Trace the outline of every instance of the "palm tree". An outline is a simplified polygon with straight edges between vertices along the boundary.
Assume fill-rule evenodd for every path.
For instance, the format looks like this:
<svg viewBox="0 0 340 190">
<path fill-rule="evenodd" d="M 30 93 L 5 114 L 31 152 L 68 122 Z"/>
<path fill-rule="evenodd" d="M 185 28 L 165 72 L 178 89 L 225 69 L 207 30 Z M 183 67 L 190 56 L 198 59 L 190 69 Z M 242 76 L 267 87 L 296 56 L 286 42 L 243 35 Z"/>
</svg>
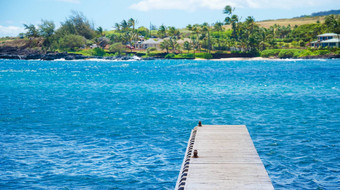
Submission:
<svg viewBox="0 0 340 190">
<path fill-rule="evenodd" d="M 185 41 L 183 45 L 183 49 L 188 51 L 189 54 L 189 50 L 190 51 L 192 47 L 190 43 L 187 41 Z"/>
<path fill-rule="evenodd" d="M 161 50 L 166 49 L 167 54 L 170 47 L 170 43 L 169 40 L 165 40 L 160 43 L 160 48 L 163 49 Z"/>
<path fill-rule="evenodd" d="M 98 27 L 97 30 L 98 34 L 101 36 L 103 36 L 103 28 L 102 27 Z"/>
<path fill-rule="evenodd" d="M 233 8 L 229 5 L 227 5 L 224 9 L 224 14 L 228 15 L 227 16 L 225 19 L 225 24 L 230 25 L 230 24 L 232 25 L 233 35 L 234 38 L 237 39 L 237 35 L 236 32 L 237 28 L 237 24 L 239 20 L 237 15 L 233 15 L 232 13 L 233 13 L 235 9 Z"/>
<path fill-rule="evenodd" d="M 127 30 L 128 32 L 129 27 L 130 27 L 127 21 L 126 20 L 122 20 L 124 21 L 121 21 L 121 27 L 122 31 L 126 32 Z"/>
<path fill-rule="evenodd" d="M 130 28 L 131 26 L 133 30 L 135 30 L 135 26 L 136 22 L 133 18 L 130 18 L 128 21 L 128 25 Z"/>
<path fill-rule="evenodd" d="M 170 46 L 172 49 L 174 53 L 177 49 L 178 51 L 180 47 L 181 46 L 177 43 L 176 38 L 170 38 L 169 41 Z"/>
<path fill-rule="evenodd" d="M 119 32 L 120 30 L 120 24 L 119 23 L 115 23 L 115 24 L 114 28 L 117 29 L 115 30 Z"/>
<path fill-rule="evenodd" d="M 223 31 L 223 27 L 222 29 L 223 23 L 221 22 L 216 22 L 214 25 L 214 30 L 218 32 L 218 34 L 217 41 L 219 50 L 221 46 L 220 47 L 220 43 L 222 36 L 221 35 L 221 31 Z"/>
<path fill-rule="evenodd" d="M 131 40 L 137 40 L 138 38 L 138 34 L 136 33 L 135 26 L 137 22 L 138 24 L 138 21 L 133 19 L 134 18 L 130 18 L 128 21 L 128 24 L 131 28 L 132 26 L 132 36 Z"/>
<path fill-rule="evenodd" d="M 208 47 L 208 53 L 210 53 L 211 47 L 210 32 L 210 27 L 208 23 L 203 23 L 202 26 L 202 32 L 203 32 L 207 33 Z"/>
<path fill-rule="evenodd" d="M 163 25 L 162 25 L 159 27 L 158 34 L 160 37 L 160 38 L 164 38 L 166 35 L 166 27 Z"/>
<path fill-rule="evenodd" d="M 192 31 L 193 27 L 190 23 L 189 25 L 186 26 L 186 29 L 190 31 Z"/>
<path fill-rule="evenodd" d="M 201 48 L 199 40 L 199 35 L 201 31 L 201 26 L 197 24 L 193 25 L 192 29 L 193 31 L 196 35 L 196 45 L 198 50 L 201 50 Z"/>
</svg>

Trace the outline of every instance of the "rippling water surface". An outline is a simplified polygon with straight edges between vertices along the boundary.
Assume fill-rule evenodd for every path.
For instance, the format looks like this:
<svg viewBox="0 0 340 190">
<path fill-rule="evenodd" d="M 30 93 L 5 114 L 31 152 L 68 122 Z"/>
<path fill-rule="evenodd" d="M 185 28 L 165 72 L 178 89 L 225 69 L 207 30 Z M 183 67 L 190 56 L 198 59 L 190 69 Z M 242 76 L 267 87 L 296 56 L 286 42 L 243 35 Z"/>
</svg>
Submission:
<svg viewBox="0 0 340 190">
<path fill-rule="evenodd" d="M 0 60 L 0 189 L 170 189 L 174 188 L 191 129 L 201 120 L 205 124 L 245 124 L 248 128 L 258 152 L 276 189 L 338 189 L 340 185 L 340 60 L 250 61 L 172 61 L 168 60 L 136 62 L 74 61 L 40 61 Z"/>
</svg>

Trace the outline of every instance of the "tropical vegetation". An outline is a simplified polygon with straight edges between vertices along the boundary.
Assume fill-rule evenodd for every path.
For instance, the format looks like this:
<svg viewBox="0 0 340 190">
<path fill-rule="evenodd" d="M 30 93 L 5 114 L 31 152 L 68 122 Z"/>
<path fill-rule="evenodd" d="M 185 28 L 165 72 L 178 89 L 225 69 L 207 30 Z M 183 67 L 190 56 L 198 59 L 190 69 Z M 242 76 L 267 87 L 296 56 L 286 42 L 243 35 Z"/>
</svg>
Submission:
<svg viewBox="0 0 340 190">
<path fill-rule="evenodd" d="M 176 59 L 185 59 L 200 58 L 209 59 L 219 55 L 228 55 L 226 54 L 271 57 L 281 57 L 279 58 L 312 56 L 328 54 L 339 54 L 339 49 L 312 49 L 308 48 L 308 44 L 315 39 L 317 35 L 328 32 L 340 33 L 340 15 L 327 15 L 324 22 L 318 22 L 296 26 L 281 26 L 276 24 L 269 27 L 262 27 L 256 23 L 254 17 L 249 16 L 242 20 L 239 16 L 235 14 L 235 8 L 228 5 L 223 10 L 225 17 L 223 22 L 196 24 L 189 24 L 185 29 L 179 29 L 172 26 L 168 26 L 162 25 L 158 27 L 152 25 L 148 28 L 143 26 L 138 27 L 138 20 L 132 18 L 115 23 L 113 23 L 113 30 L 106 31 L 101 27 L 95 28 L 93 24 L 80 12 L 72 11 L 71 14 L 57 29 L 53 21 L 42 20 L 40 25 L 36 26 L 32 24 L 25 24 L 26 33 L 20 33 L 19 38 L 31 41 L 38 39 L 43 43 L 35 43 L 36 48 L 43 52 L 51 51 L 66 52 L 72 52 L 85 55 L 106 56 L 120 56 L 129 53 L 141 55 L 146 57 L 155 56 Z M 146 40 L 150 38 L 153 38 L 161 41 L 158 48 L 137 49 L 136 46 L 141 40 Z"/>
</svg>

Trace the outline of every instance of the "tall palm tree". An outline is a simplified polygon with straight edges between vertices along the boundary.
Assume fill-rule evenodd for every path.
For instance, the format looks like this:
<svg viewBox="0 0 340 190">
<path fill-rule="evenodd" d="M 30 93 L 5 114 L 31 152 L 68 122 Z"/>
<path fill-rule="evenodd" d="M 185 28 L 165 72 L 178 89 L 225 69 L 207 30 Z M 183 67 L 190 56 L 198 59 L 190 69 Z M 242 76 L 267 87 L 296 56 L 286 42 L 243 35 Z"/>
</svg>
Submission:
<svg viewBox="0 0 340 190">
<path fill-rule="evenodd" d="M 192 47 L 190 43 L 187 41 L 185 41 L 183 45 L 183 49 L 188 51 L 189 54 L 189 50 L 190 51 Z"/>
<path fill-rule="evenodd" d="M 210 31 L 210 27 L 208 23 L 203 23 L 202 26 L 202 32 L 206 33 L 207 34 L 208 46 L 208 52 L 209 54 L 211 50 L 211 46 Z"/>
<path fill-rule="evenodd" d="M 115 28 L 119 33 L 120 29 L 120 24 L 119 23 L 115 23 L 114 29 Z"/>
<path fill-rule="evenodd" d="M 138 37 L 138 35 L 135 29 L 135 25 L 139 22 L 138 21 L 133 19 L 134 18 L 130 18 L 128 21 L 128 24 L 131 28 L 132 26 L 132 38 L 130 39 L 137 41 Z"/>
<path fill-rule="evenodd" d="M 126 20 L 122 20 L 124 21 L 121 21 L 121 25 L 120 23 L 122 31 L 126 32 L 127 30 L 128 32 L 129 25 L 127 21 Z"/>
<path fill-rule="evenodd" d="M 161 38 L 164 38 L 166 35 L 166 27 L 163 25 L 162 25 L 159 27 L 158 34 Z"/>
<path fill-rule="evenodd" d="M 170 49 L 170 44 L 169 40 L 165 40 L 160 43 L 160 48 L 164 50 L 165 49 L 168 54 L 169 47 Z"/>
<path fill-rule="evenodd" d="M 135 26 L 136 22 L 133 18 L 130 18 L 128 21 L 128 25 L 130 28 L 131 26 L 133 30 L 135 30 Z"/>
<path fill-rule="evenodd" d="M 237 39 L 237 34 L 236 32 L 237 28 L 237 24 L 239 20 L 238 16 L 236 15 L 231 14 L 233 13 L 235 9 L 233 8 L 229 5 L 227 5 L 224 9 L 224 14 L 228 15 L 227 16 L 225 19 L 225 24 L 230 25 L 231 23 L 233 32 L 233 37 Z"/>
<path fill-rule="evenodd" d="M 199 35 L 201 32 L 201 26 L 197 24 L 193 25 L 192 28 L 193 31 L 196 35 L 196 44 L 197 48 L 200 52 L 201 49 L 201 46 L 199 40 Z"/>
<path fill-rule="evenodd" d="M 214 25 L 214 31 L 217 31 L 218 33 L 217 41 L 219 50 L 221 46 L 220 47 L 220 42 L 222 38 L 221 31 L 223 31 L 223 27 L 222 29 L 223 23 L 221 22 L 216 22 Z"/>
</svg>

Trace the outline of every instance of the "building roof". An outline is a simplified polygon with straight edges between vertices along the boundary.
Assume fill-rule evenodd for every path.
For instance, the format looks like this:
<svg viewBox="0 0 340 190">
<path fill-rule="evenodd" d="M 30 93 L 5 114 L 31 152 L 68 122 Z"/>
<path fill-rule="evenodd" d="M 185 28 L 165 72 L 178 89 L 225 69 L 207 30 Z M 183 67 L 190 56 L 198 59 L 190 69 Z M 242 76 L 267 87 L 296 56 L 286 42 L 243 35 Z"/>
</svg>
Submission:
<svg viewBox="0 0 340 190">
<path fill-rule="evenodd" d="M 177 40 L 177 43 L 182 44 L 184 44 L 185 41 L 190 42 L 192 42 L 192 40 L 188 38 L 184 38 L 184 39 Z"/>
<path fill-rule="evenodd" d="M 147 40 L 141 43 L 144 44 L 158 44 L 162 42 L 163 40 L 162 39 L 158 39 L 157 41 L 154 39 L 151 38 Z"/>
<path fill-rule="evenodd" d="M 335 43 L 340 42 L 340 39 L 336 38 L 331 39 L 322 41 L 320 42 L 322 43 Z"/>
<path fill-rule="evenodd" d="M 336 36 L 340 34 L 332 33 L 325 33 L 317 36 L 319 37 L 332 36 Z"/>
</svg>

